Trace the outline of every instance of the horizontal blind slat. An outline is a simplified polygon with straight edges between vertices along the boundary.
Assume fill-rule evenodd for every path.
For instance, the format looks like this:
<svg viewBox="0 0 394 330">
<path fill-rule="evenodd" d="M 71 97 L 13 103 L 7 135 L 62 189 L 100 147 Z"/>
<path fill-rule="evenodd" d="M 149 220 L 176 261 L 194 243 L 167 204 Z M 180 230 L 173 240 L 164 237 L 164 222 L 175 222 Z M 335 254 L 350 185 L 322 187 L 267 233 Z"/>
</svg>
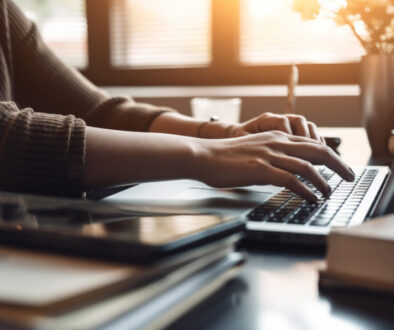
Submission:
<svg viewBox="0 0 394 330">
<path fill-rule="evenodd" d="M 210 0 L 111 0 L 110 24 L 111 46 L 111 59 L 112 65 L 120 67 L 174 67 L 203 66 L 208 65 L 211 60 L 211 19 Z"/>
</svg>

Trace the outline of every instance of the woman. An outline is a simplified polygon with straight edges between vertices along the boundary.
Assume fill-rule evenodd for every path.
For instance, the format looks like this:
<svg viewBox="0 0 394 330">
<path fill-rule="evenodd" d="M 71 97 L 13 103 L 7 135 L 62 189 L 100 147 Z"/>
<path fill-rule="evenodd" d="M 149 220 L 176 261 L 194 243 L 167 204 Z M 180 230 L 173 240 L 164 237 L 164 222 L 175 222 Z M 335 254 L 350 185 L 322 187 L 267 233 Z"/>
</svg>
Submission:
<svg viewBox="0 0 394 330">
<path fill-rule="evenodd" d="M 81 196 L 83 192 L 90 189 L 129 183 L 169 179 L 190 178 L 200 180 L 214 187 L 229 187 L 256 184 L 271 184 L 287 187 L 310 201 L 316 201 L 316 196 L 293 175 L 297 173 L 308 179 L 327 197 L 330 193 L 330 187 L 311 164 L 324 164 L 338 173 L 346 180 L 354 180 L 354 174 L 321 140 L 313 123 L 307 122 L 302 116 L 283 116 L 266 114 L 242 124 L 230 125 L 218 122 L 200 122 L 169 109 L 137 103 L 127 98 L 111 98 L 89 82 L 77 72 L 60 61 L 43 42 L 34 24 L 28 20 L 11 0 L 0 0 L 0 190 L 67 196 Z"/>
</svg>

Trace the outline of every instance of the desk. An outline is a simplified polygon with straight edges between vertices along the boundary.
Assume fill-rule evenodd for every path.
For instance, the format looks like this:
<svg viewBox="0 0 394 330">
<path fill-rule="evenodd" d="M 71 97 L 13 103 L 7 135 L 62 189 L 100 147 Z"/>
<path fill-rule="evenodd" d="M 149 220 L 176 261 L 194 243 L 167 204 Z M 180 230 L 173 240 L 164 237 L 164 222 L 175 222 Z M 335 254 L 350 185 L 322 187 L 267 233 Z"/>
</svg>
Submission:
<svg viewBox="0 0 394 330">
<path fill-rule="evenodd" d="M 197 308 L 173 325 L 170 329 L 194 329 L 237 330 L 272 329 L 276 330 L 295 329 L 325 329 L 334 330 L 377 329 L 394 329 L 394 300 L 389 298 L 355 293 L 331 292 L 324 294 L 319 292 L 317 284 L 318 277 L 315 265 L 324 258 L 323 254 L 301 251 L 266 249 L 248 251 L 249 260 L 238 279 L 231 282 Z"/>
<path fill-rule="evenodd" d="M 394 299 L 386 297 L 356 293 L 332 292 L 320 292 L 318 288 L 318 277 L 317 268 L 324 259 L 324 252 L 314 250 L 310 248 L 297 248 L 249 245 L 242 248 L 248 255 L 248 261 L 238 278 L 227 283 L 223 288 L 175 323 L 169 327 L 174 330 L 183 329 L 247 330 L 252 329 L 332 329 L 336 330 L 373 329 L 385 329 L 394 328 Z M 370 151 L 365 131 L 361 129 L 348 128 L 332 129 L 326 128 L 321 130 L 322 134 L 329 136 L 339 136 L 343 141 L 340 150 L 345 160 L 351 165 L 362 165 L 368 162 Z M 231 210 L 245 211 L 245 204 L 239 203 Z M 122 329 L 114 321 L 112 329 Z"/>
<path fill-rule="evenodd" d="M 319 292 L 317 266 L 324 258 L 324 253 L 307 249 L 271 248 L 261 248 L 245 249 L 249 256 L 249 260 L 238 279 L 229 283 L 221 290 L 172 326 L 171 329 L 244 329 L 281 329 L 336 329 L 340 330 L 369 329 L 394 329 L 394 300 L 387 297 L 350 292 Z M 362 165 L 367 163 L 370 153 L 366 135 L 364 130 L 355 128 L 329 129 L 325 128 L 320 131 L 327 136 L 338 136 L 342 138 L 343 143 L 340 149 L 344 159 L 351 165 Z"/>
</svg>

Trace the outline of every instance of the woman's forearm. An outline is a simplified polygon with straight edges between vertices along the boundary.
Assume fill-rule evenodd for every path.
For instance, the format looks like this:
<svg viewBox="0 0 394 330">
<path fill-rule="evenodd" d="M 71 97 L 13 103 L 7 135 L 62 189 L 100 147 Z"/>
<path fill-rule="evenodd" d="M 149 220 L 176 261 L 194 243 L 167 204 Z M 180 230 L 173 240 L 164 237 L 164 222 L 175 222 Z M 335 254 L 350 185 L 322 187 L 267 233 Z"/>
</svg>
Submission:
<svg viewBox="0 0 394 330">
<path fill-rule="evenodd" d="M 225 138 L 230 137 L 230 130 L 232 129 L 232 125 L 220 122 L 211 122 L 207 123 L 181 114 L 168 112 L 162 114 L 155 119 L 151 125 L 149 130 L 150 132 L 165 133 L 194 137 L 214 139 Z"/>
<path fill-rule="evenodd" d="M 354 173 L 331 149 L 315 140 L 283 133 L 278 131 L 248 135 L 242 137 L 226 139 L 201 139 L 169 134 L 129 132 L 87 127 L 86 152 L 84 178 L 86 189 L 90 189 L 110 186 L 159 180 L 187 178 L 199 180 L 215 187 L 237 187 L 258 184 L 271 184 L 287 187 L 310 201 L 316 201 L 318 197 L 293 174 L 299 174 L 316 186 L 326 196 L 330 195 L 330 187 L 321 175 L 311 164 L 318 164 L 327 166 L 347 180 L 354 180 Z"/>
<path fill-rule="evenodd" d="M 190 178 L 195 175 L 190 171 L 193 167 L 191 163 L 194 162 L 196 144 L 193 138 L 164 134 L 129 132 L 87 127 L 86 154 L 86 162 L 84 174 L 85 189 L 91 189 L 139 182 L 171 179 Z"/>
</svg>

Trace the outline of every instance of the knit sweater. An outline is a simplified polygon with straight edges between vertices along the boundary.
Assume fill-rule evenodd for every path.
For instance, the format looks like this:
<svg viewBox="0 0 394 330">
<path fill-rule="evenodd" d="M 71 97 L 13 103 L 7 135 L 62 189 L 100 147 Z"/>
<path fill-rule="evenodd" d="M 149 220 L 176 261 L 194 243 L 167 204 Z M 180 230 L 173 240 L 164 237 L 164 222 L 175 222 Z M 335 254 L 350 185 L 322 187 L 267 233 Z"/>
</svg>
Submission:
<svg viewBox="0 0 394 330">
<path fill-rule="evenodd" d="M 104 128 L 139 131 L 147 131 L 154 118 L 169 109 L 136 103 L 131 98 L 111 98 L 104 92 L 96 87 L 75 70 L 65 64 L 46 46 L 38 32 L 35 24 L 28 20 L 19 8 L 10 0 L 0 0 L 0 190 L 61 196 L 81 196 L 84 190 L 82 179 L 85 161 L 86 125 Z M 117 110 L 114 106 L 126 101 L 131 103 L 127 110 Z"/>
</svg>

